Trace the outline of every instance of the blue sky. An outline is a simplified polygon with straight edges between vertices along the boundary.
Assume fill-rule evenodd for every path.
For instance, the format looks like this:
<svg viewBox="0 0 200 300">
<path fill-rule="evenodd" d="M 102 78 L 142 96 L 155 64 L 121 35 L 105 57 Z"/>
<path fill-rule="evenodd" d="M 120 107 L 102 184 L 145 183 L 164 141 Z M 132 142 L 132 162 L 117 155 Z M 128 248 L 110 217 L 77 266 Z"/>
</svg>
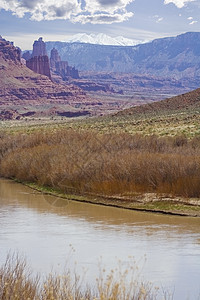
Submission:
<svg viewBox="0 0 200 300">
<path fill-rule="evenodd" d="M 161 37 L 172 36 L 189 31 L 200 31 L 200 0 L 0 0 L 0 34 L 7 39 L 15 42 L 15 44 L 23 49 L 31 49 L 33 41 L 41 36 L 47 41 L 52 40 L 59 40 L 64 41 L 72 35 L 79 33 L 104 33 L 113 37 L 121 35 L 127 38 L 143 40 L 150 40 Z"/>
</svg>

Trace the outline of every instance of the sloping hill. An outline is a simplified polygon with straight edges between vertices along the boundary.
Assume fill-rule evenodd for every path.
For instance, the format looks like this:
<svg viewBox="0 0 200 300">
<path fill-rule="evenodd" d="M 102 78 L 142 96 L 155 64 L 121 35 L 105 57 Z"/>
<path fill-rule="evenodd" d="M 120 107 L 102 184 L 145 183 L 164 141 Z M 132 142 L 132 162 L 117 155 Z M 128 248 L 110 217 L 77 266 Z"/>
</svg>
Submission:
<svg viewBox="0 0 200 300">
<path fill-rule="evenodd" d="M 116 115 L 121 116 L 132 115 L 149 114 L 153 113 L 154 114 L 160 115 L 167 114 L 165 113 L 171 114 L 175 112 L 178 114 L 181 113 L 186 110 L 190 111 L 195 110 L 199 111 L 200 109 L 200 88 L 196 89 L 196 90 L 180 95 L 167 99 L 160 101 L 135 107 L 118 112 Z"/>
<path fill-rule="evenodd" d="M 148 135 L 169 136 L 178 136 L 182 135 L 189 137 L 200 136 L 200 88 L 191 92 L 160 101 L 133 107 L 128 109 L 125 109 L 117 113 L 100 118 L 84 121 L 78 125 L 82 128 L 96 130 L 109 133 L 124 133 Z"/>
<path fill-rule="evenodd" d="M 113 124 L 117 125 L 118 124 L 126 131 L 132 133 L 141 133 L 146 135 L 153 134 L 162 136 L 164 135 L 177 136 L 183 135 L 187 137 L 192 137 L 200 135 L 200 88 L 191 92 L 157 102 L 140 106 L 135 107 L 122 111 L 113 116 Z"/>
</svg>

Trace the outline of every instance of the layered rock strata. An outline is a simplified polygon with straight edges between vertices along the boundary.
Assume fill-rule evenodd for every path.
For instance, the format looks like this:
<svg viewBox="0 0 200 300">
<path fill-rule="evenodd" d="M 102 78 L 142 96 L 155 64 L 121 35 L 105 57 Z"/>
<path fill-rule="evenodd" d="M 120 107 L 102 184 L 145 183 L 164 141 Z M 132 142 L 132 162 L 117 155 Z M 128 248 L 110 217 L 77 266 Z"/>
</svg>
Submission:
<svg viewBox="0 0 200 300">
<path fill-rule="evenodd" d="M 33 45 L 33 49 L 32 56 L 30 59 L 26 60 L 26 66 L 33 71 L 39 74 L 44 75 L 50 78 L 51 80 L 50 64 L 46 49 L 45 42 L 41 39 L 43 38 L 39 38 L 37 42 L 36 40 Z"/>
<path fill-rule="evenodd" d="M 47 55 L 43 56 L 35 56 L 30 59 L 26 61 L 26 66 L 33 71 L 39 74 L 44 75 L 50 78 L 51 79 L 50 67 L 49 63 L 49 59 Z"/>
</svg>

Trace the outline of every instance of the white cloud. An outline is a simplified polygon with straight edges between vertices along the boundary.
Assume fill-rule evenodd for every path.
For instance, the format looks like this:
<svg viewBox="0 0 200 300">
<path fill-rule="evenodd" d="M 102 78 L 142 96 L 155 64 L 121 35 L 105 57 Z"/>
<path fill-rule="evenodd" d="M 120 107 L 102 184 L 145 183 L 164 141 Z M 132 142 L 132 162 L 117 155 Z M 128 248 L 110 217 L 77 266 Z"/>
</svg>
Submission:
<svg viewBox="0 0 200 300">
<path fill-rule="evenodd" d="M 112 13 L 115 13 L 120 10 L 123 11 L 125 11 L 126 6 L 132 2 L 134 1 L 132 0 L 86 0 L 86 4 L 85 7 L 86 11 L 93 13 L 95 13 L 101 11 Z"/>
<path fill-rule="evenodd" d="M 199 22 L 197 21 L 193 21 L 188 24 L 190 25 L 192 25 Z"/>
<path fill-rule="evenodd" d="M 199 22 L 195 20 L 192 19 L 195 19 L 191 16 L 186 19 L 192 22 L 189 23 L 189 25 L 192 25 Z"/>
<path fill-rule="evenodd" d="M 81 4 L 76 0 L 42 0 L 44 1 L 36 0 L 0 0 L 0 9 L 4 9 L 10 11 L 11 11 L 16 15 L 21 18 L 26 14 L 24 13 L 30 13 L 31 15 L 31 19 L 39 21 L 42 20 L 65 19 L 69 19 L 73 14 L 77 14 L 81 12 L 81 7 L 80 9 Z"/>
<path fill-rule="evenodd" d="M 102 13 L 90 15 L 80 15 L 76 17 L 75 16 L 72 20 L 75 24 L 75 22 L 79 22 L 83 24 L 87 23 L 98 24 L 105 24 L 118 23 L 123 22 L 127 20 L 134 15 L 130 12 L 126 12 L 122 14 L 117 13 L 115 14 L 106 14 Z"/>
<path fill-rule="evenodd" d="M 195 0 L 164 0 L 164 4 L 167 4 L 172 3 L 178 7 L 179 8 L 180 8 L 184 7 L 187 3 L 197 1 Z"/>
<path fill-rule="evenodd" d="M 126 8 L 128 4 L 132 3 L 135 0 L 0 0 L 0 10 L 4 9 L 11 12 L 21 18 L 27 13 L 29 13 L 31 19 L 39 21 L 44 20 L 48 20 L 63 19 L 70 20 L 73 22 L 77 22 L 86 23 L 88 22 L 96 24 L 108 23 L 121 22 L 127 20 L 133 16 L 133 12 L 128 12 Z"/>
<path fill-rule="evenodd" d="M 159 23 L 165 18 L 161 17 L 157 19 L 156 22 L 157 23 Z"/>
<path fill-rule="evenodd" d="M 156 23 L 161 23 L 159 22 L 163 21 L 164 18 L 159 16 L 160 15 L 155 15 L 154 14 L 153 19 L 155 19 Z"/>
</svg>

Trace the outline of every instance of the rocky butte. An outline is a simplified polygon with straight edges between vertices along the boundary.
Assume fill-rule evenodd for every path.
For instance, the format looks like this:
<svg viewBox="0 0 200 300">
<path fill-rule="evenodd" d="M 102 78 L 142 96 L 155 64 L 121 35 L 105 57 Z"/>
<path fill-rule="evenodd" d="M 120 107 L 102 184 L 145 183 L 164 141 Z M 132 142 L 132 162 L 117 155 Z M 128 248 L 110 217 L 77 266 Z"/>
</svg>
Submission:
<svg viewBox="0 0 200 300">
<path fill-rule="evenodd" d="M 69 66 L 67 61 L 62 61 L 57 50 L 54 47 L 51 51 L 50 61 L 46 50 L 46 45 L 41 36 L 37 41 L 34 41 L 32 55 L 31 55 L 29 51 L 25 52 L 22 57 L 26 60 L 26 66 L 33 71 L 40 74 L 48 76 L 51 79 L 56 82 L 68 81 L 70 77 L 71 78 L 78 79 L 79 75 L 78 70 L 73 67 Z"/>
<path fill-rule="evenodd" d="M 50 71 L 49 60 L 48 56 L 35 56 L 26 61 L 26 66 L 33 71 L 39 74 L 44 75 L 50 78 L 51 80 L 51 75 Z"/>
<path fill-rule="evenodd" d="M 33 71 L 42 75 L 44 75 L 50 78 L 51 80 L 50 65 L 49 59 L 48 57 L 45 44 L 41 37 L 38 39 L 39 40 L 34 42 L 33 47 L 32 57 L 30 59 L 26 60 L 26 66 Z M 25 58 L 29 55 L 28 54 L 23 58 L 27 59 Z"/>
</svg>

